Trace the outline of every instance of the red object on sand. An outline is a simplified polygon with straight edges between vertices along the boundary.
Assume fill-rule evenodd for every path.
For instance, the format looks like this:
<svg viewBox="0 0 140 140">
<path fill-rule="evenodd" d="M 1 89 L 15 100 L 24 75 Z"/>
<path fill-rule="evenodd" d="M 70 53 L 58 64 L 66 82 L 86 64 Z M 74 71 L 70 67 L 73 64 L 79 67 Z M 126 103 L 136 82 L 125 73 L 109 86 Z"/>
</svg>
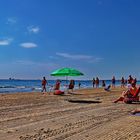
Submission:
<svg viewBox="0 0 140 140">
<path fill-rule="evenodd" d="M 64 91 L 59 90 L 55 90 L 54 93 L 56 95 L 60 95 L 64 94 Z"/>
</svg>

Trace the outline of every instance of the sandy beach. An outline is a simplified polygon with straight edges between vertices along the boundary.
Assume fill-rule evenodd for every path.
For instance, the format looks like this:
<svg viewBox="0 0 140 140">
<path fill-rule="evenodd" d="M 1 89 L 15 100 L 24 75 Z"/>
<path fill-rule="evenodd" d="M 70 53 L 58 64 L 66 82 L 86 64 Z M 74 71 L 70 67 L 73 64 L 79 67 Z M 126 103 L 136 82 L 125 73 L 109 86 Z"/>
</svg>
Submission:
<svg viewBox="0 0 140 140">
<path fill-rule="evenodd" d="M 125 104 L 121 102 L 116 104 L 111 102 L 115 99 L 120 95 L 123 89 L 119 88 L 111 89 L 111 92 L 106 92 L 101 88 L 99 89 L 83 89 L 74 91 L 74 94 L 67 94 L 63 96 L 59 96 L 51 94 L 49 95 L 47 94 L 43 95 L 40 93 L 27 93 L 5 94 L 1 94 L 0 97 L 0 140 L 65 140 L 126 140 L 140 140 L 140 116 L 135 116 L 130 114 L 130 111 L 139 107 L 140 104 Z"/>
</svg>

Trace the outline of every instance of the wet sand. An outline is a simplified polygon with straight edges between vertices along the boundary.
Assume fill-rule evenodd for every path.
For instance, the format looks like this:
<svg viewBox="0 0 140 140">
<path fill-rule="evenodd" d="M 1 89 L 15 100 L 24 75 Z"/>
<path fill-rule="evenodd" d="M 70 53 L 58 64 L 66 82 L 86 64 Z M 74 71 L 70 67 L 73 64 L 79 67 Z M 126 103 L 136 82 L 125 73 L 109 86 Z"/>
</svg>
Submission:
<svg viewBox="0 0 140 140">
<path fill-rule="evenodd" d="M 111 102 L 115 99 L 120 95 L 123 89 L 119 88 L 114 88 L 116 89 L 111 89 L 111 92 L 106 92 L 102 89 L 88 89 L 78 90 L 74 91 L 74 94 L 67 94 L 63 96 L 53 95 L 51 92 L 51 95 L 38 93 L 27 93 L 5 94 L 0 94 L 0 140 L 65 140 L 127 140 L 140 140 L 140 116 L 129 115 L 132 110 L 140 107 L 140 103 L 134 104 L 125 104 L 121 102 L 116 104 Z"/>
</svg>

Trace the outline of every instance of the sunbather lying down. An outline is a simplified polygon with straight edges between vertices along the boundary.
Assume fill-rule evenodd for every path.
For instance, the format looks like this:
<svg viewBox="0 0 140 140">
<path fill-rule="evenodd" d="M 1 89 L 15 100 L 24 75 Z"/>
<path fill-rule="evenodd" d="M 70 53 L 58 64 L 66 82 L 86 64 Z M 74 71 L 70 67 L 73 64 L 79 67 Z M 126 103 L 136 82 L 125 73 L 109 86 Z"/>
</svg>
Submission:
<svg viewBox="0 0 140 140">
<path fill-rule="evenodd" d="M 131 84 L 130 90 L 129 88 L 128 90 L 123 92 L 121 97 L 120 97 L 116 100 L 113 102 L 116 103 L 119 101 L 124 101 L 126 103 L 132 103 L 134 101 L 139 101 L 139 96 L 138 95 L 140 92 L 140 87 L 137 87 L 135 82 L 133 81 Z"/>
<path fill-rule="evenodd" d="M 136 109 L 136 110 L 131 111 L 131 115 L 132 113 L 133 115 L 137 113 L 140 113 L 140 109 Z"/>
</svg>

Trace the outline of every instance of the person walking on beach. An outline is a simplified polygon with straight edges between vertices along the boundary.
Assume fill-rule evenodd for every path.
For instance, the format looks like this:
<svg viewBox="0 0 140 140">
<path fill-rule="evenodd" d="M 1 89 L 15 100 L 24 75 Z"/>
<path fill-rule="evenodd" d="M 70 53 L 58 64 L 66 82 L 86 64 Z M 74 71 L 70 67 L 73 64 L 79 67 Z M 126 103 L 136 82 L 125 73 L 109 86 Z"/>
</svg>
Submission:
<svg viewBox="0 0 140 140">
<path fill-rule="evenodd" d="M 45 91 L 46 93 L 46 84 L 48 84 L 46 79 L 47 78 L 43 77 L 42 82 L 42 92 L 44 92 Z"/>
</svg>

